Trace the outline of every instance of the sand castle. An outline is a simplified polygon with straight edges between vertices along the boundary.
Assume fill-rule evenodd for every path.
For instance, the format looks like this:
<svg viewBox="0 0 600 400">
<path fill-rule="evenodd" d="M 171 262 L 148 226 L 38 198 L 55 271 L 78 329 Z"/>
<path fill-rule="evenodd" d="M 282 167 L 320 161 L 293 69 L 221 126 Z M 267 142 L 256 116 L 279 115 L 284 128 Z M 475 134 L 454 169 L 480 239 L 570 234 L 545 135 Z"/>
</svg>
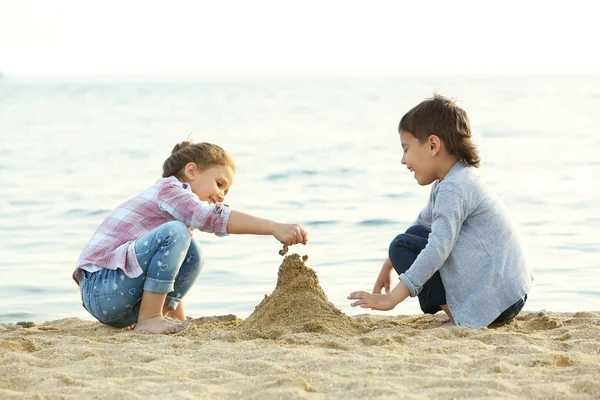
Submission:
<svg viewBox="0 0 600 400">
<path fill-rule="evenodd" d="M 359 324 L 329 302 L 319 283 L 316 273 L 305 264 L 307 256 L 301 257 L 296 253 L 285 257 L 280 267 L 276 286 L 271 295 L 267 295 L 243 324 L 243 329 L 253 329 L 264 332 L 273 331 L 279 331 L 283 333 L 294 332 L 319 332 L 331 334 L 338 336 L 349 336 L 360 332 Z"/>
</svg>

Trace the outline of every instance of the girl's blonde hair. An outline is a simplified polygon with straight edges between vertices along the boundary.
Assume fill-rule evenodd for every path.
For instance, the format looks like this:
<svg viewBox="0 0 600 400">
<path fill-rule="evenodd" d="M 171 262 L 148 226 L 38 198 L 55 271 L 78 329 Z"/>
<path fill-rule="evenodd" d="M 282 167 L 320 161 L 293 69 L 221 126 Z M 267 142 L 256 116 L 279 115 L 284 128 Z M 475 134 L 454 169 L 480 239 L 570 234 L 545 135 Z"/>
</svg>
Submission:
<svg viewBox="0 0 600 400">
<path fill-rule="evenodd" d="M 194 162 L 201 170 L 205 170 L 215 166 L 229 166 L 235 173 L 235 165 L 232 159 L 220 146 L 210 143 L 203 142 L 199 143 L 195 143 L 192 141 L 186 140 L 175 145 L 170 155 L 163 164 L 163 178 L 174 176 L 182 179 L 184 167 L 190 162 Z"/>
</svg>

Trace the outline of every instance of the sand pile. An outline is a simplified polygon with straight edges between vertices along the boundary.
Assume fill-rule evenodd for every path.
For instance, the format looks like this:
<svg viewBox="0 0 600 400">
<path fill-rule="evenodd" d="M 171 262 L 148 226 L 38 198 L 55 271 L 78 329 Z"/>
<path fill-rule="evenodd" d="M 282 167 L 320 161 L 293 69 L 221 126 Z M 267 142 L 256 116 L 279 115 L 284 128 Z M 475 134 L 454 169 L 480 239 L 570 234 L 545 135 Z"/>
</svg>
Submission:
<svg viewBox="0 0 600 400">
<path fill-rule="evenodd" d="M 306 266 L 304 260 L 296 253 L 285 257 L 279 269 L 277 285 L 272 294 L 265 297 L 243 324 L 244 329 L 264 332 L 283 333 L 311 332 L 332 334 L 338 336 L 350 336 L 361 332 L 360 325 L 329 302 L 319 283 L 316 273 L 310 268 Z"/>
</svg>

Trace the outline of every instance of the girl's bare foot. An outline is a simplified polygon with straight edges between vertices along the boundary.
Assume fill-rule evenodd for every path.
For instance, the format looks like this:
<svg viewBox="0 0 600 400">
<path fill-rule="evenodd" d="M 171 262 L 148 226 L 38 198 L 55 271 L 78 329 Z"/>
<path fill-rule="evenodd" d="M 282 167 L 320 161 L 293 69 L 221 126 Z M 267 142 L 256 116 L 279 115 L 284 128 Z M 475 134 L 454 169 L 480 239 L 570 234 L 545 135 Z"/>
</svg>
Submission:
<svg viewBox="0 0 600 400">
<path fill-rule="evenodd" d="M 183 302 L 180 302 L 177 308 L 177 309 L 174 310 L 167 307 L 163 307 L 163 315 L 171 319 L 176 319 L 181 321 L 185 321 L 186 319 L 185 313 L 183 305 Z"/>
<path fill-rule="evenodd" d="M 133 330 L 138 333 L 163 334 L 171 334 L 176 333 L 182 330 L 186 327 L 186 323 L 181 322 L 177 322 L 165 319 L 161 316 L 158 316 L 151 318 L 137 322 Z"/>
</svg>

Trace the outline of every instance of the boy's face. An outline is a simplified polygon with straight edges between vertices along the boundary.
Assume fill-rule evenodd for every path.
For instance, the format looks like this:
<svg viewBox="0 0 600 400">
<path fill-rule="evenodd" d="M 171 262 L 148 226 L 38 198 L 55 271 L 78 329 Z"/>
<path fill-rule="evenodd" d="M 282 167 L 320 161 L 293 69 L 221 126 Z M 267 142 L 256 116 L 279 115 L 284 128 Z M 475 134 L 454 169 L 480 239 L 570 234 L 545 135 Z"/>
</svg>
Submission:
<svg viewBox="0 0 600 400">
<path fill-rule="evenodd" d="M 404 153 L 401 162 L 410 170 L 414 173 L 414 178 L 417 180 L 418 184 L 424 186 L 433 183 L 437 178 L 435 167 L 434 159 L 435 154 L 432 153 L 430 144 L 426 140 L 423 144 L 409 132 L 402 130 L 400 133 L 401 143 Z"/>
</svg>

